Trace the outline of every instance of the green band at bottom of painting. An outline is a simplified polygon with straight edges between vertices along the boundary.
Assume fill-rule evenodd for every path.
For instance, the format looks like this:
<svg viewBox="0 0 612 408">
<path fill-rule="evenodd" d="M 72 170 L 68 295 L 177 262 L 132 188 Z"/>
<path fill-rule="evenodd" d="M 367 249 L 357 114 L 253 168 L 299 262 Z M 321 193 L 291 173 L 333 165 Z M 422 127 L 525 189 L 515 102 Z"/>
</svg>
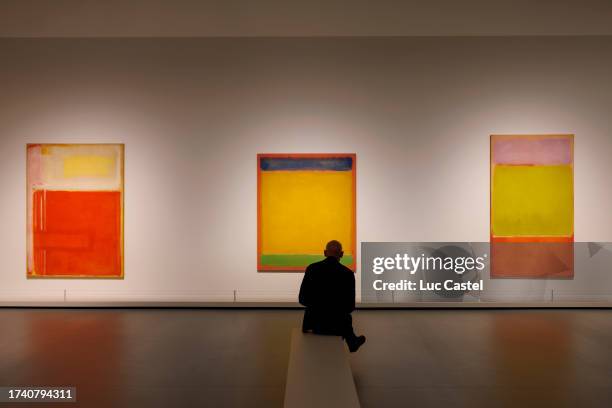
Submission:
<svg viewBox="0 0 612 408">
<path fill-rule="evenodd" d="M 262 254 L 260 257 L 260 263 L 262 266 L 281 267 L 305 267 L 312 263 L 320 261 L 324 259 L 324 255 L 296 254 Z M 351 266 L 353 263 L 353 255 L 345 254 L 341 259 L 341 263 L 347 266 Z"/>
</svg>

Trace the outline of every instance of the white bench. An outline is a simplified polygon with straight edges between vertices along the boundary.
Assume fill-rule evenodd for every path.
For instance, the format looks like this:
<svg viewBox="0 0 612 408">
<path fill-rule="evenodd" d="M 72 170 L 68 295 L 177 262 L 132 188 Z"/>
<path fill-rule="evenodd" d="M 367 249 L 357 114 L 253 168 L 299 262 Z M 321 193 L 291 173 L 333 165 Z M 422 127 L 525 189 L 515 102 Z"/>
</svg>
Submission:
<svg viewBox="0 0 612 408">
<path fill-rule="evenodd" d="M 348 350 L 341 337 L 335 336 L 328 336 L 302 333 L 301 329 L 294 329 L 292 334 L 284 403 L 285 408 L 320 408 L 331 407 L 338 408 L 349 407 L 353 408 L 360 406 L 348 358 Z"/>
</svg>

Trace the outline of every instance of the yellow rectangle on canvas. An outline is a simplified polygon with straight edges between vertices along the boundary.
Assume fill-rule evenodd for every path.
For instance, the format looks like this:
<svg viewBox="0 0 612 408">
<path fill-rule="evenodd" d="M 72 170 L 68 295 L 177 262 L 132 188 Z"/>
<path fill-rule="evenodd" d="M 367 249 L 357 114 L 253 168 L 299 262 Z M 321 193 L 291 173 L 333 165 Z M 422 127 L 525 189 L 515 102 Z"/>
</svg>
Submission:
<svg viewBox="0 0 612 408">
<path fill-rule="evenodd" d="M 271 171 L 261 173 L 261 237 L 262 253 L 271 254 L 320 254 L 328 241 L 335 239 L 340 241 L 346 249 L 352 248 L 353 224 L 353 174 L 349 171 Z"/>
<path fill-rule="evenodd" d="M 492 232 L 493 236 L 502 237 L 525 236 L 573 236 L 573 169 L 571 165 L 536 165 L 532 166 L 510 165 L 497 165 L 493 167 L 491 204 Z"/>
<path fill-rule="evenodd" d="M 111 156 L 70 156 L 63 159 L 63 175 L 68 178 L 77 177 L 108 177 L 113 174 L 116 164 L 115 158 Z"/>
</svg>

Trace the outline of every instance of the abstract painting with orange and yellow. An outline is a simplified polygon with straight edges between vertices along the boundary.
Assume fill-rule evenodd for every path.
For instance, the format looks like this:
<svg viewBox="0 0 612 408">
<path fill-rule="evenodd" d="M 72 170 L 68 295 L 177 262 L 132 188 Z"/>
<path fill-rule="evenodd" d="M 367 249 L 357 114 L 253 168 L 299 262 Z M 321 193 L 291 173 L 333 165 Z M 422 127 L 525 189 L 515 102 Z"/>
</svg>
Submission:
<svg viewBox="0 0 612 408">
<path fill-rule="evenodd" d="M 32 278 L 123 278 L 123 202 L 124 180 L 124 144 L 27 144 L 27 277 Z"/>
</svg>

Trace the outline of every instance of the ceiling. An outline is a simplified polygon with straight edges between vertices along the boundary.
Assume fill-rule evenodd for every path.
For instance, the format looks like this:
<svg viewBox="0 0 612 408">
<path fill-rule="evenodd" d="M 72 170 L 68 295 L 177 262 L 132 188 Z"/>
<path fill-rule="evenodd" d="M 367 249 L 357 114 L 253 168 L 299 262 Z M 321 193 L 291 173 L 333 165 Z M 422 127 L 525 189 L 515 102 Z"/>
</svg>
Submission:
<svg viewBox="0 0 612 408">
<path fill-rule="evenodd" d="M 137 37 L 282 36 L 501 36 L 524 35 L 612 35 L 612 0 L 413 0 L 315 0 L 305 1 L 283 0 L 12 0 L 0 0 L 0 37 Z"/>
</svg>

